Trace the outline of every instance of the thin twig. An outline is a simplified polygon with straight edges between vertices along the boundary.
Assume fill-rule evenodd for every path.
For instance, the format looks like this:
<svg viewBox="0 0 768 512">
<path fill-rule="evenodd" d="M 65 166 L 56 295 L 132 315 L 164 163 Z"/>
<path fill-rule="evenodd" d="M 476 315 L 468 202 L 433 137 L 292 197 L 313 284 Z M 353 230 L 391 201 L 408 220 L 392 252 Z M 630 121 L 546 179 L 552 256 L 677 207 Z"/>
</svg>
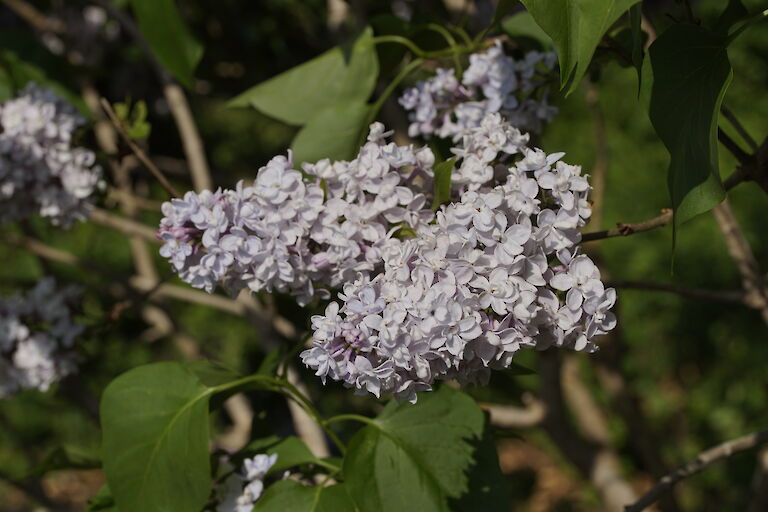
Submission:
<svg viewBox="0 0 768 512">
<path fill-rule="evenodd" d="M 768 508 L 768 449 L 764 448 L 758 454 L 756 467 L 752 487 L 752 495 L 749 507 L 748 512 L 765 512 Z"/>
<path fill-rule="evenodd" d="M 628 280 L 608 280 L 605 285 L 612 287 L 665 292 L 693 299 L 719 302 L 734 303 L 746 303 L 745 293 L 740 290 L 712 290 L 688 287 L 671 284 L 644 281 Z"/>
<path fill-rule="evenodd" d="M 17 15 L 36 30 L 43 33 L 50 32 L 60 34 L 65 31 L 65 26 L 60 20 L 53 18 L 47 16 L 32 5 L 23 0 L 2 0 L 3 3 Z"/>
<path fill-rule="evenodd" d="M 617 223 L 617 227 L 607 230 L 599 231 L 595 232 L 583 233 L 581 241 L 586 242 L 621 236 L 627 236 L 665 226 L 671 223 L 673 219 L 673 211 L 665 207 L 660 215 L 644 221 L 636 223 Z M 724 189 L 728 191 L 749 177 L 742 167 L 738 167 L 723 184 Z"/>
<path fill-rule="evenodd" d="M 163 91 L 170 110 L 176 124 L 194 185 L 196 191 L 212 188 L 212 182 L 202 141 L 188 102 L 182 88 L 174 81 L 172 77 L 155 55 L 151 47 L 132 18 L 108 0 L 97 0 L 97 3 L 101 6 L 122 25 L 146 55 L 163 87 Z"/>
<path fill-rule="evenodd" d="M 750 148 L 753 153 L 757 152 L 758 148 L 758 145 L 732 111 L 723 105 L 720 110 L 722 114 L 731 124 Z"/>
<path fill-rule="evenodd" d="M 541 396 L 547 411 L 543 425 L 549 436 L 562 452 L 596 488 L 607 508 L 611 510 L 618 510 L 627 503 L 635 499 L 635 493 L 621 474 L 621 469 L 616 454 L 610 447 L 581 436 L 571 425 L 564 400 L 559 355 L 556 351 L 549 350 L 541 353 L 539 359 L 539 372 L 541 376 Z"/>
<path fill-rule="evenodd" d="M 139 236 L 146 240 L 159 244 L 160 240 L 156 236 L 156 231 L 150 227 L 138 222 L 112 213 L 98 208 L 93 208 L 90 213 L 89 220 L 96 223 L 130 236 Z"/>
<path fill-rule="evenodd" d="M 728 199 L 713 209 L 714 216 L 723 234 L 730 255 L 737 267 L 741 276 L 743 288 L 746 294 L 745 301 L 760 312 L 764 321 L 768 325 L 768 286 L 755 257 L 730 206 Z"/>
<path fill-rule="evenodd" d="M 481 408 L 489 412 L 491 424 L 498 428 L 512 429 L 513 428 L 530 428 L 539 426 L 546 416 L 546 409 L 543 402 L 529 394 L 524 394 L 522 398 L 524 403 L 523 407 L 502 404 L 484 403 L 480 404 Z"/>
<path fill-rule="evenodd" d="M 746 152 L 728 135 L 720 128 L 718 127 L 718 141 L 729 150 L 741 165 L 748 165 L 751 161 L 751 156 Z"/>
<path fill-rule="evenodd" d="M 720 444 L 701 453 L 693 460 L 679 468 L 672 473 L 664 477 L 649 491 L 633 504 L 625 506 L 625 512 L 640 512 L 655 502 L 665 493 L 681 480 L 699 472 L 714 462 L 727 458 L 736 453 L 751 449 L 768 441 L 768 430 L 763 430 Z"/>
<path fill-rule="evenodd" d="M 174 197 L 182 197 L 179 193 L 149 158 L 143 150 L 134 142 L 125 129 L 121 121 L 118 117 L 109 103 L 105 98 L 101 98 L 100 102 L 103 109 L 112 124 L 121 137 L 135 155 L 141 162 L 155 177 L 163 187 L 167 191 Z"/>
<path fill-rule="evenodd" d="M 617 223 L 617 227 L 607 230 L 582 234 L 582 242 L 586 242 L 608 238 L 622 236 L 628 236 L 633 234 L 651 230 L 660 227 L 668 225 L 673 220 L 673 213 L 671 209 L 663 209 L 661 214 L 651 219 L 636 223 Z"/>
</svg>

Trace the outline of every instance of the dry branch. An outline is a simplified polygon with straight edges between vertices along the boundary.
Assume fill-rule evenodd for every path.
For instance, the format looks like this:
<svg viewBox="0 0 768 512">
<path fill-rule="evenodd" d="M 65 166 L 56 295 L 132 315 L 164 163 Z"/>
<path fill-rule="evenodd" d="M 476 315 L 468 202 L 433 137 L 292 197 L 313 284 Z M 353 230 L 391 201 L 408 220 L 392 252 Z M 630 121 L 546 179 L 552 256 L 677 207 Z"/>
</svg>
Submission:
<svg viewBox="0 0 768 512">
<path fill-rule="evenodd" d="M 736 453 L 751 449 L 763 443 L 768 442 L 768 430 L 763 430 L 721 444 L 711 448 L 699 454 L 696 458 L 660 480 L 654 487 L 634 503 L 625 507 L 625 512 L 640 512 L 655 502 L 665 493 L 681 480 L 701 471 L 714 462 L 727 458 Z"/>
</svg>

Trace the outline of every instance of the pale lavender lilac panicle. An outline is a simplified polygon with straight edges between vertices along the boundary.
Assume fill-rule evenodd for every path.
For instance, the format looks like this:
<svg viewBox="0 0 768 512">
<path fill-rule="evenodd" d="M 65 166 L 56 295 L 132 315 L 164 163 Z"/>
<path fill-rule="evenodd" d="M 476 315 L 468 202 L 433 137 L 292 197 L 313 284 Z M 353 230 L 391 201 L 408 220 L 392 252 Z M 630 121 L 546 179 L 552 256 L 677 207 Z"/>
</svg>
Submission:
<svg viewBox="0 0 768 512">
<path fill-rule="evenodd" d="M 520 147 L 519 133 L 493 113 L 482 124 L 482 136 L 469 135 L 455 152 L 460 158 L 456 171 L 460 179 L 466 161 L 478 154 L 497 177 L 503 169 L 505 175 L 500 182 L 490 177 L 475 181 L 472 189 L 460 188 L 460 200 L 441 207 L 434 223 L 418 225 L 415 237 L 392 244 L 383 252 L 384 270 L 376 275 L 362 274 L 344 286 L 338 302 L 330 302 L 324 314 L 312 317 L 313 346 L 301 354 L 302 360 L 324 381 L 332 378 L 361 393 L 393 394 L 397 399 L 415 401 L 418 391 L 430 390 L 435 380 L 456 379 L 462 383 L 486 383 L 491 369 L 507 368 L 518 351 L 528 347 L 540 350 L 554 346 L 590 351 L 597 350 L 592 339 L 614 328 L 617 319 L 610 311 L 617 297 L 613 289 L 604 287 L 596 265 L 576 247 L 581 238 L 579 230 L 592 214 L 587 199 L 589 186 L 579 167 L 561 162 L 563 153 L 548 155 L 540 150 Z M 514 154 L 523 158 L 511 162 Z"/>
<path fill-rule="evenodd" d="M 17 97 L 0 104 L 0 200 L 3 206 L 0 212 L 0 223 L 26 218 L 31 215 L 39 215 L 49 219 L 52 224 L 68 226 L 75 220 L 84 220 L 89 215 L 94 193 L 103 186 L 100 167 L 95 164 L 95 154 L 90 150 L 74 145 L 73 133 L 86 122 L 74 108 L 48 89 L 30 83 Z"/>
<path fill-rule="evenodd" d="M 555 52 L 529 52 L 519 61 L 505 54 L 501 42 L 497 42 L 485 51 L 469 55 L 470 64 L 459 82 L 453 69 L 438 68 L 433 77 L 419 82 L 413 87 L 406 90 L 399 100 L 401 105 L 409 112 L 409 136 L 450 138 L 457 142 L 466 131 L 477 127 L 489 113 L 500 113 L 514 126 L 522 130 L 537 133 L 541 131 L 545 123 L 550 123 L 559 110 L 548 102 L 549 86 L 556 64 Z"/>
<path fill-rule="evenodd" d="M 0 298 L 0 398 L 7 397 L 23 389 L 34 389 L 45 391 L 54 383 L 75 371 L 77 367 L 77 357 L 73 349 L 75 339 L 83 332 L 83 326 L 73 322 L 72 311 L 79 297 L 79 290 L 73 286 L 57 289 L 54 279 L 47 277 L 40 280 L 34 288 L 25 293 Z"/>
<path fill-rule="evenodd" d="M 429 149 L 396 145 L 386 140 L 390 135 L 380 123 L 373 123 L 367 141 L 353 161 L 322 161 L 302 166 L 307 179 L 295 167 L 290 154 L 276 157 L 258 171 L 255 181 L 250 186 L 241 181 L 234 190 L 187 192 L 184 197 L 162 204 L 163 215 L 158 236 L 164 243 L 160 251 L 162 256 L 169 259 L 182 280 L 210 292 L 219 285 L 234 294 L 242 289 L 276 291 L 293 295 L 301 305 L 316 297 L 329 298 L 328 288 L 339 288 L 360 273 L 369 273 L 381 265 L 383 251 L 394 242 L 391 223 L 403 223 L 414 229 L 430 221 L 434 215 L 426 206 L 424 192 L 412 183 L 417 177 L 420 183 L 431 184 L 434 157 Z"/>
</svg>

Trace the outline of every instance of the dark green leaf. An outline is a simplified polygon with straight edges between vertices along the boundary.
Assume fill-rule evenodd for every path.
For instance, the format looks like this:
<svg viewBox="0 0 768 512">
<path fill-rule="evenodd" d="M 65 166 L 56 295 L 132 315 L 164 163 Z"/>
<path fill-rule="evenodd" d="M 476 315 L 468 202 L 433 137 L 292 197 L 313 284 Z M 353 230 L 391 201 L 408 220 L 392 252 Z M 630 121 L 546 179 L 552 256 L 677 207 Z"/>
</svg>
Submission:
<svg viewBox="0 0 768 512">
<path fill-rule="evenodd" d="M 61 446 L 54 449 L 44 460 L 40 465 L 27 475 L 27 478 L 43 475 L 49 472 L 64 469 L 93 469 L 101 467 L 101 463 L 98 458 L 77 448 L 68 446 Z"/>
<path fill-rule="evenodd" d="M 94 496 L 89 500 L 86 512 L 118 512 L 114 499 L 108 486 L 105 484 L 100 489 L 95 496 Z"/>
<path fill-rule="evenodd" d="M 718 170 L 717 147 L 717 122 L 720 105 L 732 75 L 724 38 L 696 25 L 679 24 L 670 27 L 652 45 L 643 67 L 643 98 L 649 106 L 649 116 L 654 127 L 670 154 L 671 160 L 668 172 L 668 184 L 674 210 L 676 226 L 710 209 L 721 202 L 725 196 Z"/>
<path fill-rule="evenodd" d="M 183 364 L 199 379 L 201 383 L 208 387 L 214 387 L 237 379 L 241 377 L 237 372 L 221 364 L 215 362 L 202 360 L 194 360 Z"/>
<path fill-rule="evenodd" d="M 451 177 L 456 159 L 455 157 L 437 164 L 433 166 L 434 176 L 434 184 L 433 191 L 434 195 L 431 209 L 436 210 L 440 205 L 449 201 L 451 196 Z"/>
<path fill-rule="evenodd" d="M 33 82 L 38 85 L 47 87 L 54 91 L 60 97 L 77 108 L 83 116 L 90 117 L 91 113 L 80 96 L 58 81 L 49 77 L 44 68 L 36 64 L 23 60 L 14 52 L 7 50 L 0 50 L 0 66 L 4 71 L 7 77 L 6 82 L 9 88 L 13 89 L 13 95 L 15 95 L 29 83 Z"/>
<path fill-rule="evenodd" d="M 495 26 L 513 9 L 518 2 L 517 0 L 499 0 L 494 16 L 491 23 L 491 27 Z"/>
<path fill-rule="evenodd" d="M 378 73 L 378 63 L 373 43 L 372 30 L 368 27 L 353 43 L 332 49 L 315 58 L 254 87 L 230 101 L 229 106 L 234 107 L 251 106 L 266 114 L 290 124 L 301 125 L 309 122 L 323 112 L 329 113 L 329 108 L 340 104 L 353 105 L 365 104 L 373 91 Z"/>
<path fill-rule="evenodd" d="M 421 394 L 417 404 L 405 404 L 390 403 L 372 425 L 367 426 L 357 433 L 349 444 L 343 470 L 350 495 L 361 510 L 368 512 L 404 510 L 448 511 L 447 499 L 462 496 L 468 489 L 467 469 L 472 465 L 474 448 L 471 442 L 483 436 L 484 416 L 473 400 L 463 393 L 444 387 L 438 391 Z"/>
<path fill-rule="evenodd" d="M 173 0 L 131 0 L 131 5 L 137 19 L 140 30 L 148 42 L 159 61 L 174 77 L 187 87 L 191 87 L 194 71 L 202 56 L 203 48 L 190 34 Z"/>
<path fill-rule="evenodd" d="M 561 86 L 569 95 L 577 87 L 589 64 L 596 48 L 605 33 L 616 20 L 631 6 L 640 0 L 521 0 L 541 28 L 551 37 L 557 50 L 560 66 Z"/>
<path fill-rule="evenodd" d="M 726 36 L 729 34 L 731 27 L 749 17 L 749 13 L 747 9 L 743 4 L 741 0 L 729 0 L 727 6 L 718 19 L 714 27 L 714 31 L 719 35 Z"/>
<path fill-rule="evenodd" d="M 549 36 L 539 26 L 528 11 L 523 11 L 506 19 L 502 24 L 502 28 L 511 38 L 519 38 L 524 37 L 532 39 L 540 43 L 541 47 L 547 49 L 553 48 L 554 44 Z"/>
<path fill-rule="evenodd" d="M 361 135 L 366 126 L 367 117 L 369 113 L 369 106 L 363 103 L 344 103 L 346 104 L 332 105 L 324 108 L 301 129 L 294 139 L 291 146 L 294 153 L 294 162 L 297 166 L 304 162 L 315 162 L 324 158 L 340 160 L 350 160 L 358 153 Z"/>
<path fill-rule="evenodd" d="M 114 380 L 104 392 L 101 404 L 101 420 L 103 431 L 102 453 L 105 472 L 113 495 L 122 512 L 171 512 L 183 510 L 200 510 L 206 503 L 211 487 L 210 465 L 208 453 L 208 401 L 213 391 L 205 386 L 191 370 L 178 363 L 163 362 L 140 367 L 126 373 Z"/>
<path fill-rule="evenodd" d="M 646 38 L 641 28 L 642 16 L 642 4 L 638 3 L 629 9 L 630 28 L 632 37 L 632 63 L 636 70 L 638 78 L 638 92 L 642 83 L 642 66 L 645 42 Z"/>
<path fill-rule="evenodd" d="M 456 501 L 451 503 L 451 510 L 457 512 L 472 512 L 480 510 L 484 512 L 508 512 L 510 508 L 510 498 L 506 480 L 500 468 L 495 441 L 490 428 L 486 428 L 483 437 L 476 444 L 474 463 L 469 471 L 469 491 Z"/>
<path fill-rule="evenodd" d="M 273 376 L 277 374 L 278 369 L 282 360 L 283 350 L 280 348 L 275 348 L 267 354 L 260 364 L 257 370 L 257 374 Z"/>
<path fill-rule="evenodd" d="M 295 436 L 291 436 L 282 440 L 275 445 L 267 449 L 266 453 L 270 455 L 277 454 L 277 459 L 274 465 L 270 469 L 270 473 L 279 472 L 294 466 L 313 463 L 318 460 L 312 453 L 302 440 Z"/>
<path fill-rule="evenodd" d="M 284 480 L 268 486 L 261 498 L 255 503 L 253 512 L 352 512 L 357 510 L 345 490 L 343 483 L 327 487 L 310 487 L 291 480 Z"/>
</svg>

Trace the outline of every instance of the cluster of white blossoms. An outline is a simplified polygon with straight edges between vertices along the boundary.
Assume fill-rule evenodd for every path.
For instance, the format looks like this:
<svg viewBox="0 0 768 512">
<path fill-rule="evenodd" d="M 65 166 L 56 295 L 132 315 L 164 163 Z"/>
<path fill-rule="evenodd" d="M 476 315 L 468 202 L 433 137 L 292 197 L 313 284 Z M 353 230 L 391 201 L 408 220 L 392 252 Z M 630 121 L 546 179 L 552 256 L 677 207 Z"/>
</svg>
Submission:
<svg viewBox="0 0 768 512">
<path fill-rule="evenodd" d="M 557 60 L 555 52 L 530 51 L 519 61 L 505 54 L 501 42 L 498 41 L 484 52 L 470 55 L 470 64 L 459 81 L 453 69 L 438 68 L 432 78 L 417 83 L 415 87 L 406 90 L 399 100 L 401 105 L 409 112 L 409 136 L 450 138 L 456 141 L 469 129 L 476 128 L 489 113 L 500 113 L 514 126 L 526 131 L 537 132 L 557 114 L 557 108 L 548 104 L 549 86 Z"/>
<path fill-rule="evenodd" d="M 327 298 L 331 295 L 322 287 L 339 288 L 360 273 L 369 273 L 381 265 L 383 251 L 395 242 L 391 225 L 403 222 L 415 231 L 432 219 L 432 211 L 425 209 L 426 197 L 419 187 L 431 184 L 434 157 L 430 150 L 389 144 L 382 124 L 373 123 L 367 142 L 353 161 L 323 161 L 302 166 L 306 177 L 294 167 L 291 157 L 277 156 L 259 170 L 255 181 L 248 187 L 241 181 L 235 189 L 186 193 L 184 197 L 162 204 L 163 215 L 158 236 L 164 243 L 160 254 L 170 259 L 179 276 L 194 287 L 211 291 L 219 285 L 234 294 L 243 289 L 275 291 L 292 294 L 303 305 L 316 296 Z"/>
<path fill-rule="evenodd" d="M 241 472 L 234 471 L 230 463 L 226 460 L 222 461 L 222 469 L 231 473 L 226 478 L 215 490 L 215 495 L 217 503 L 215 512 L 251 512 L 254 507 L 254 503 L 260 498 L 264 488 L 263 481 L 271 467 L 276 463 L 277 454 L 270 455 L 260 454 L 244 460 Z"/>
<path fill-rule="evenodd" d="M 6 397 L 22 389 L 37 389 L 44 392 L 54 383 L 75 371 L 77 359 L 73 349 L 74 340 L 83 330 L 83 326 L 72 322 L 72 311 L 80 292 L 74 287 L 57 289 L 53 278 L 48 277 L 39 281 L 35 287 L 27 293 L 0 298 L 0 397 Z"/>
<path fill-rule="evenodd" d="M 579 167 L 561 162 L 562 153 L 548 155 L 540 150 L 519 146 L 519 133 L 494 113 L 462 139 L 472 145 L 455 150 L 461 159 L 457 172 L 472 158 L 483 164 L 486 178 L 473 180 L 472 187 L 460 187 L 458 200 L 440 208 L 433 223 L 418 224 L 414 237 L 391 244 L 382 252 L 384 268 L 377 274 L 363 274 L 345 284 L 337 302 L 331 302 L 324 314 L 312 317 L 313 345 L 300 356 L 324 381 L 329 377 L 361 392 L 394 394 L 396 398 L 415 401 L 417 391 L 429 390 L 436 379 L 455 379 L 462 383 L 483 383 L 489 379 L 490 370 L 507 368 L 516 352 L 527 347 L 542 349 L 552 346 L 594 351 L 593 338 L 614 328 L 616 321 L 610 310 L 616 299 L 615 289 L 605 288 L 596 265 L 576 248 L 581 238 L 579 230 L 592 214 L 587 198 L 589 186 Z"/>
<path fill-rule="evenodd" d="M 95 156 L 92 151 L 73 145 L 73 133 L 86 122 L 74 108 L 48 89 L 30 83 L 21 92 L 19 96 L 0 104 L 0 200 L 3 206 L 0 210 L 0 223 L 24 218 L 34 214 L 48 218 L 55 225 L 69 225 L 75 220 L 86 219 L 91 207 L 91 197 L 101 185 L 101 170 L 95 164 Z"/>
</svg>

